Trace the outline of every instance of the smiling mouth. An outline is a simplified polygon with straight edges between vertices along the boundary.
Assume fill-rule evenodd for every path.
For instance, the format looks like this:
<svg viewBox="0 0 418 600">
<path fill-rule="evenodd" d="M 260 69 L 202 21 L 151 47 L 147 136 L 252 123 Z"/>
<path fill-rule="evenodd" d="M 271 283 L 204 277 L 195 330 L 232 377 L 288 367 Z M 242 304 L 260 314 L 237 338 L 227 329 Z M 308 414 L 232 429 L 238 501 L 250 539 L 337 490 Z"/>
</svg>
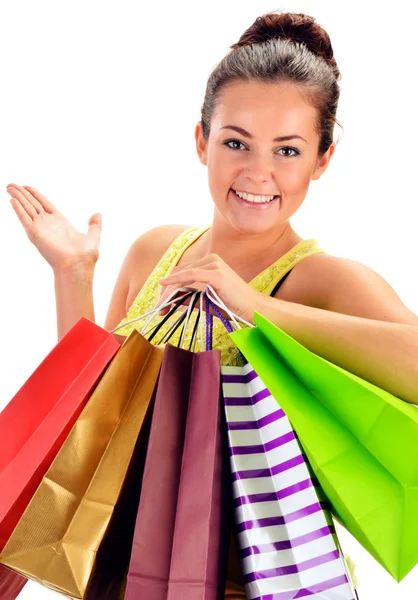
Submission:
<svg viewBox="0 0 418 600">
<path fill-rule="evenodd" d="M 258 195 L 245 192 L 238 191 L 232 188 L 231 190 L 235 195 L 239 199 L 252 204 L 265 205 L 270 203 L 280 198 L 280 195 Z"/>
</svg>

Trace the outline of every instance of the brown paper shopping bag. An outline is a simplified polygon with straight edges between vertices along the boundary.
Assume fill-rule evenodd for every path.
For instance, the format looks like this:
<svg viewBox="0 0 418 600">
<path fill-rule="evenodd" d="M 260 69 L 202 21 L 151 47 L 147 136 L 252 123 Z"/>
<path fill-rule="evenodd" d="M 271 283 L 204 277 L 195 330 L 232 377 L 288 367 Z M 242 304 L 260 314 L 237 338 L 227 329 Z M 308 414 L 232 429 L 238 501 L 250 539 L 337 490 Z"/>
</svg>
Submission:
<svg viewBox="0 0 418 600">
<path fill-rule="evenodd" d="M 151 344 L 134 329 L 115 356 L 48 471 L 1 554 L 0 562 L 25 576 L 75 599 L 90 598 L 120 597 L 120 593 L 114 589 L 111 596 L 100 587 L 101 574 L 95 562 L 104 559 L 102 546 L 110 548 L 106 534 L 117 534 L 114 511 L 122 513 L 117 502 L 126 502 L 126 477 L 133 459 L 137 459 L 137 449 L 141 444 L 142 433 L 148 426 L 151 403 L 164 352 L 163 348 Z M 134 515 L 131 531 L 135 522 L 135 507 L 130 512 Z M 107 582 L 106 573 L 102 572 L 102 581 Z M 89 584 L 94 584 L 91 593 L 87 590 Z M 130 560 L 127 555 L 126 570 Z"/>
</svg>

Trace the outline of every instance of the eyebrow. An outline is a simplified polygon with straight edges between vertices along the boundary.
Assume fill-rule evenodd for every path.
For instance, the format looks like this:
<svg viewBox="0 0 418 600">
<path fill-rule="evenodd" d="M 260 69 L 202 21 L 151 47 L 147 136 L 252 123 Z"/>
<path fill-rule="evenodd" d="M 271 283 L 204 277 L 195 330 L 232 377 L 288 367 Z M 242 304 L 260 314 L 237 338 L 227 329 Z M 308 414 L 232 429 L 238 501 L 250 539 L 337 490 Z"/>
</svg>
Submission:
<svg viewBox="0 0 418 600">
<path fill-rule="evenodd" d="M 222 129 L 230 129 L 235 131 L 240 134 L 249 139 L 253 139 L 253 136 L 243 128 L 233 125 L 227 125 L 221 128 Z M 301 136 L 296 134 L 292 134 L 292 135 L 283 136 L 274 138 L 273 141 L 276 142 L 288 141 L 294 139 L 300 139 L 308 143 L 306 139 L 305 139 Z"/>
</svg>

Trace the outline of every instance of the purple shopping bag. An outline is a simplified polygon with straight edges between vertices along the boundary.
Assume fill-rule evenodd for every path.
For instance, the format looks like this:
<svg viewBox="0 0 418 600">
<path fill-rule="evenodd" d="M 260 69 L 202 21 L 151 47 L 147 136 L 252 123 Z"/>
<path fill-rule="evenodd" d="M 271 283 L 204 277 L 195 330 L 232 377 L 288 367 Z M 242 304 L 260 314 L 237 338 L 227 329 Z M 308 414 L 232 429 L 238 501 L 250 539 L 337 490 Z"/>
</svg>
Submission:
<svg viewBox="0 0 418 600">
<path fill-rule="evenodd" d="M 173 543 L 169 578 L 167 600 L 218 600 L 223 597 L 225 588 L 230 526 L 230 475 L 220 381 L 220 351 L 208 351 L 194 355 L 191 376 L 190 393 Z"/>
<path fill-rule="evenodd" d="M 135 529 L 125 595 L 125 600 L 166 600 L 179 486 L 193 362 L 195 355 L 191 352 L 167 344 L 165 351 L 157 389 L 142 485 L 142 490 Z"/>
</svg>

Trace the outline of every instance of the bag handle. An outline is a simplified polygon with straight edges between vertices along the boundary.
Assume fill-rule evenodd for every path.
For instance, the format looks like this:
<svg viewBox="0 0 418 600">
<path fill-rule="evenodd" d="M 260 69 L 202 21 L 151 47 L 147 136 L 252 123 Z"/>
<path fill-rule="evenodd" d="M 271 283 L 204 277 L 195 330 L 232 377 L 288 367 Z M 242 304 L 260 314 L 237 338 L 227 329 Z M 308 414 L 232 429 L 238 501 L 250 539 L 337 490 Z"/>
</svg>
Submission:
<svg viewBox="0 0 418 600">
<path fill-rule="evenodd" d="M 255 327 L 254 325 L 239 317 L 229 310 L 213 289 L 209 285 L 202 293 L 205 297 L 206 325 L 206 351 L 212 350 L 213 346 L 213 316 L 210 309 L 213 310 L 224 326 L 226 330 L 230 333 L 234 331 L 234 329 L 230 322 L 223 316 L 219 309 L 222 308 L 231 317 L 231 321 L 235 324 L 236 329 L 242 329 L 238 321 L 239 321 L 251 327 Z M 237 350 L 244 365 L 248 362 L 239 349 Z M 215 296 L 215 299 L 211 296 Z"/>
<path fill-rule="evenodd" d="M 204 292 L 208 297 L 211 303 L 226 312 L 230 318 L 234 323 L 238 329 L 240 328 L 239 321 L 249 327 L 255 327 L 255 326 L 237 315 L 228 308 L 215 291 L 210 285 L 207 285 Z"/>
<path fill-rule="evenodd" d="M 213 348 L 213 317 L 211 309 L 221 321 L 228 332 L 234 331 L 231 320 L 236 329 L 241 329 L 240 322 L 249 327 L 256 327 L 230 310 L 211 286 L 207 285 L 202 292 L 186 287 L 178 288 L 171 293 L 165 302 L 137 318 L 127 321 L 109 332 L 114 333 L 125 326 L 148 318 L 144 326 L 139 330 L 144 337 L 150 334 L 147 339 L 151 342 L 166 322 L 176 313 L 186 300 L 191 299 L 188 309 L 184 311 L 160 340 L 159 344 L 167 343 L 182 324 L 183 324 L 178 346 L 183 346 L 186 330 L 192 313 L 200 298 L 200 308 L 194 326 L 188 349 L 194 351 L 198 337 L 197 332 L 200 322 L 200 330 L 201 348 L 205 337 L 205 343 L 206 351 Z M 160 311 L 172 305 L 172 307 L 168 314 L 156 325 L 148 329 L 149 324 Z M 203 297 L 205 301 L 205 326 L 202 318 L 203 308 Z M 226 320 L 219 309 L 227 313 L 231 321 Z M 179 297 L 175 298 L 179 293 L 183 294 Z M 240 351 L 241 358 L 245 360 Z"/>
<path fill-rule="evenodd" d="M 146 313 L 145 314 L 121 324 L 109 332 L 112 334 L 116 332 L 120 329 L 128 325 L 142 320 L 149 317 L 143 328 L 141 332 L 144 336 L 144 332 L 149 324 L 159 311 L 163 309 L 178 303 L 182 304 L 182 301 L 186 299 L 192 295 L 196 291 L 191 288 L 187 288 L 183 287 L 175 290 L 170 294 L 166 301 L 159 306 L 154 308 Z M 180 291 L 184 294 L 181 297 L 173 299 Z"/>
<path fill-rule="evenodd" d="M 174 306 L 167 315 L 165 315 L 157 325 L 151 329 L 152 333 L 147 339 L 151 341 L 160 330 L 166 322 L 170 319 L 172 315 L 176 313 L 183 304 L 184 301 L 194 295 L 194 291 L 191 291 L 175 301 L 174 302 Z M 174 326 L 177 330 L 177 328 L 185 318 L 185 314 L 183 312 L 179 318 L 174 324 Z M 165 308 L 164 304 L 159 307 L 153 311 L 153 317 L 161 310 Z M 150 332 L 145 328 L 141 331 L 142 335 L 146 336 Z"/>
<path fill-rule="evenodd" d="M 182 311 L 179 317 L 171 326 L 159 341 L 158 344 L 168 343 L 169 341 L 183 323 L 183 326 L 178 344 L 178 347 L 182 347 L 184 343 L 184 339 L 191 316 L 200 296 L 200 292 L 192 289 L 187 293 L 176 301 L 175 305 L 169 313 L 153 328 L 153 332 L 147 341 L 152 341 L 152 340 L 161 328 L 182 305 L 184 301 L 190 297 L 191 301 L 189 305 L 185 311 Z M 188 350 L 190 351 L 196 344 L 196 338 L 200 317 L 200 312 L 199 310 L 194 326 Z M 154 311 L 154 315 L 161 310 L 163 304 Z"/>
<path fill-rule="evenodd" d="M 184 336 L 192 313 L 199 299 L 200 293 L 195 291 L 192 298 L 187 310 L 183 311 L 179 318 L 173 325 L 171 328 L 160 341 L 159 343 L 167 343 L 178 329 L 183 322 L 183 326 L 178 345 L 178 347 L 182 347 L 184 342 Z M 192 334 L 192 337 L 188 349 L 190 350 L 193 344 L 195 344 L 195 338 L 200 316 L 200 313 L 198 313 L 197 317 Z"/>
</svg>

